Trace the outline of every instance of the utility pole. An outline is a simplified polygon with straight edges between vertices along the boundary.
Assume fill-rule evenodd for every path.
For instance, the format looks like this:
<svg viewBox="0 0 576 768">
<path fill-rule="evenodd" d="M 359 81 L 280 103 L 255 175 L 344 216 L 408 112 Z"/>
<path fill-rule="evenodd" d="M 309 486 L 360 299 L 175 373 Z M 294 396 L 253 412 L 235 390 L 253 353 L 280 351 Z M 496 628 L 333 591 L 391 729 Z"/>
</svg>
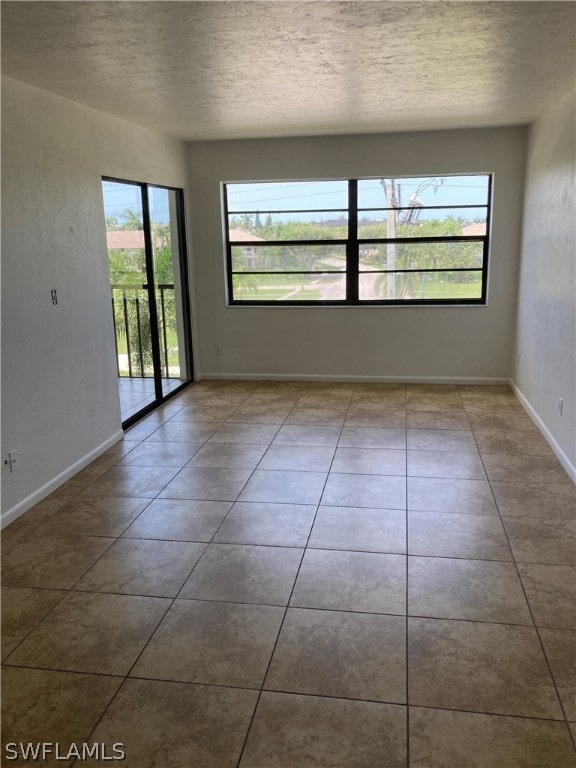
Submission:
<svg viewBox="0 0 576 768">
<path fill-rule="evenodd" d="M 397 213 L 396 208 L 398 204 L 396 196 L 395 183 L 394 179 L 387 180 L 381 179 L 380 183 L 385 192 L 387 204 L 387 238 L 396 238 L 396 219 Z M 388 243 L 386 265 L 387 270 L 395 270 L 396 266 L 396 243 Z M 386 277 L 387 294 L 387 298 L 391 299 L 395 298 L 396 282 L 396 274 L 392 273 L 388 273 Z"/>
</svg>

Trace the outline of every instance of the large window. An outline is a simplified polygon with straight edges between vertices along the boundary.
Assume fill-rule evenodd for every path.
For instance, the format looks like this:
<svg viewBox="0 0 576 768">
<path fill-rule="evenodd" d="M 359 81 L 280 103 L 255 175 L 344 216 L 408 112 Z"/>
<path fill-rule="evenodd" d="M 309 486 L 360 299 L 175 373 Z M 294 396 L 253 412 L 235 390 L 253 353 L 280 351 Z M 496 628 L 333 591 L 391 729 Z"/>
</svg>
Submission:
<svg viewBox="0 0 576 768">
<path fill-rule="evenodd" d="M 486 299 L 491 187 L 491 177 L 485 174 L 434 177 L 404 177 L 355 180 L 224 183 L 224 206 L 229 304 L 484 304 Z"/>
</svg>

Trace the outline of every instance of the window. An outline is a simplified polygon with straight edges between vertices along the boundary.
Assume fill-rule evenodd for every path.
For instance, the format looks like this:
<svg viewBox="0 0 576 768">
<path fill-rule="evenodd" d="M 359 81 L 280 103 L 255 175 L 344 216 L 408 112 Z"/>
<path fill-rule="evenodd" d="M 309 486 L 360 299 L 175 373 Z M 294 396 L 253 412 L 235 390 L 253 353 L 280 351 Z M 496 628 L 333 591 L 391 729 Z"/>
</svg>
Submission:
<svg viewBox="0 0 576 768">
<path fill-rule="evenodd" d="M 377 304 L 485 304 L 486 298 L 491 188 L 491 176 L 478 174 L 438 177 L 404 177 L 355 180 L 224 183 L 224 204 L 229 304 L 319 304 L 354 305 Z"/>
</svg>

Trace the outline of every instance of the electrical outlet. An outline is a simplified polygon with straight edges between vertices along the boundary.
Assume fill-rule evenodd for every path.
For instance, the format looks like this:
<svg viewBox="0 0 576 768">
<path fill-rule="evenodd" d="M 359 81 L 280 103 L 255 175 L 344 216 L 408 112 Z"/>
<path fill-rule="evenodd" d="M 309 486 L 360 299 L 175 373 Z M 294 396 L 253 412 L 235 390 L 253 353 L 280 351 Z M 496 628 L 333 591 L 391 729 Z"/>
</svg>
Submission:
<svg viewBox="0 0 576 768">
<path fill-rule="evenodd" d="M 518 368 L 520 364 L 521 354 L 522 353 L 518 352 L 517 357 L 517 361 L 516 365 Z"/>
<path fill-rule="evenodd" d="M 214 348 L 214 353 L 217 355 L 221 355 L 223 352 L 223 346 L 221 345 L 216 344 L 212 347 Z"/>
<path fill-rule="evenodd" d="M 562 416 L 563 414 L 563 398 L 558 398 L 558 407 L 559 415 Z"/>
<path fill-rule="evenodd" d="M 51 289 L 51 295 L 52 305 L 57 305 L 58 303 L 58 299 L 57 290 L 55 289 Z"/>
<path fill-rule="evenodd" d="M 6 463 L 9 465 L 11 473 L 21 468 L 21 462 L 18 450 L 13 450 L 8 453 L 8 459 Z"/>
</svg>

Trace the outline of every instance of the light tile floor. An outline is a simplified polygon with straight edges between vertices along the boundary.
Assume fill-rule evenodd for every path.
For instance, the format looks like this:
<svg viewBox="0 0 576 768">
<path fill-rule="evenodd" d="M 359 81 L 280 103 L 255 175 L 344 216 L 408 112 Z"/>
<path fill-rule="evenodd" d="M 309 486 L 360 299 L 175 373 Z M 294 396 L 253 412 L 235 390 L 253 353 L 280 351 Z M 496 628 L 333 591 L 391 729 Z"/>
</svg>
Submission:
<svg viewBox="0 0 576 768">
<path fill-rule="evenodd" d="M 133 377 L 119 377 L 118 381 L 121 416 L 123 422 L 136 415 L 148 405 L 152 404 L 155 400 L 155 384 L 153 378 Z M 172 379 L 162 378 L 162 384 L 163 392 L 165 396 L 175 389 L 182 385 L 183 382 L 179 379 L 171 378 Z"/>
<path fill-rule="evenodd" d="M 507 387 L 237 382 L 195 384 L 127 432 L 123 440 L 3 532 L 3 741 L 124 744 L 130 768 L 566 768 L 576 766 L 576 565 L 574 488 L 542 437 Z"/>
</svg>

